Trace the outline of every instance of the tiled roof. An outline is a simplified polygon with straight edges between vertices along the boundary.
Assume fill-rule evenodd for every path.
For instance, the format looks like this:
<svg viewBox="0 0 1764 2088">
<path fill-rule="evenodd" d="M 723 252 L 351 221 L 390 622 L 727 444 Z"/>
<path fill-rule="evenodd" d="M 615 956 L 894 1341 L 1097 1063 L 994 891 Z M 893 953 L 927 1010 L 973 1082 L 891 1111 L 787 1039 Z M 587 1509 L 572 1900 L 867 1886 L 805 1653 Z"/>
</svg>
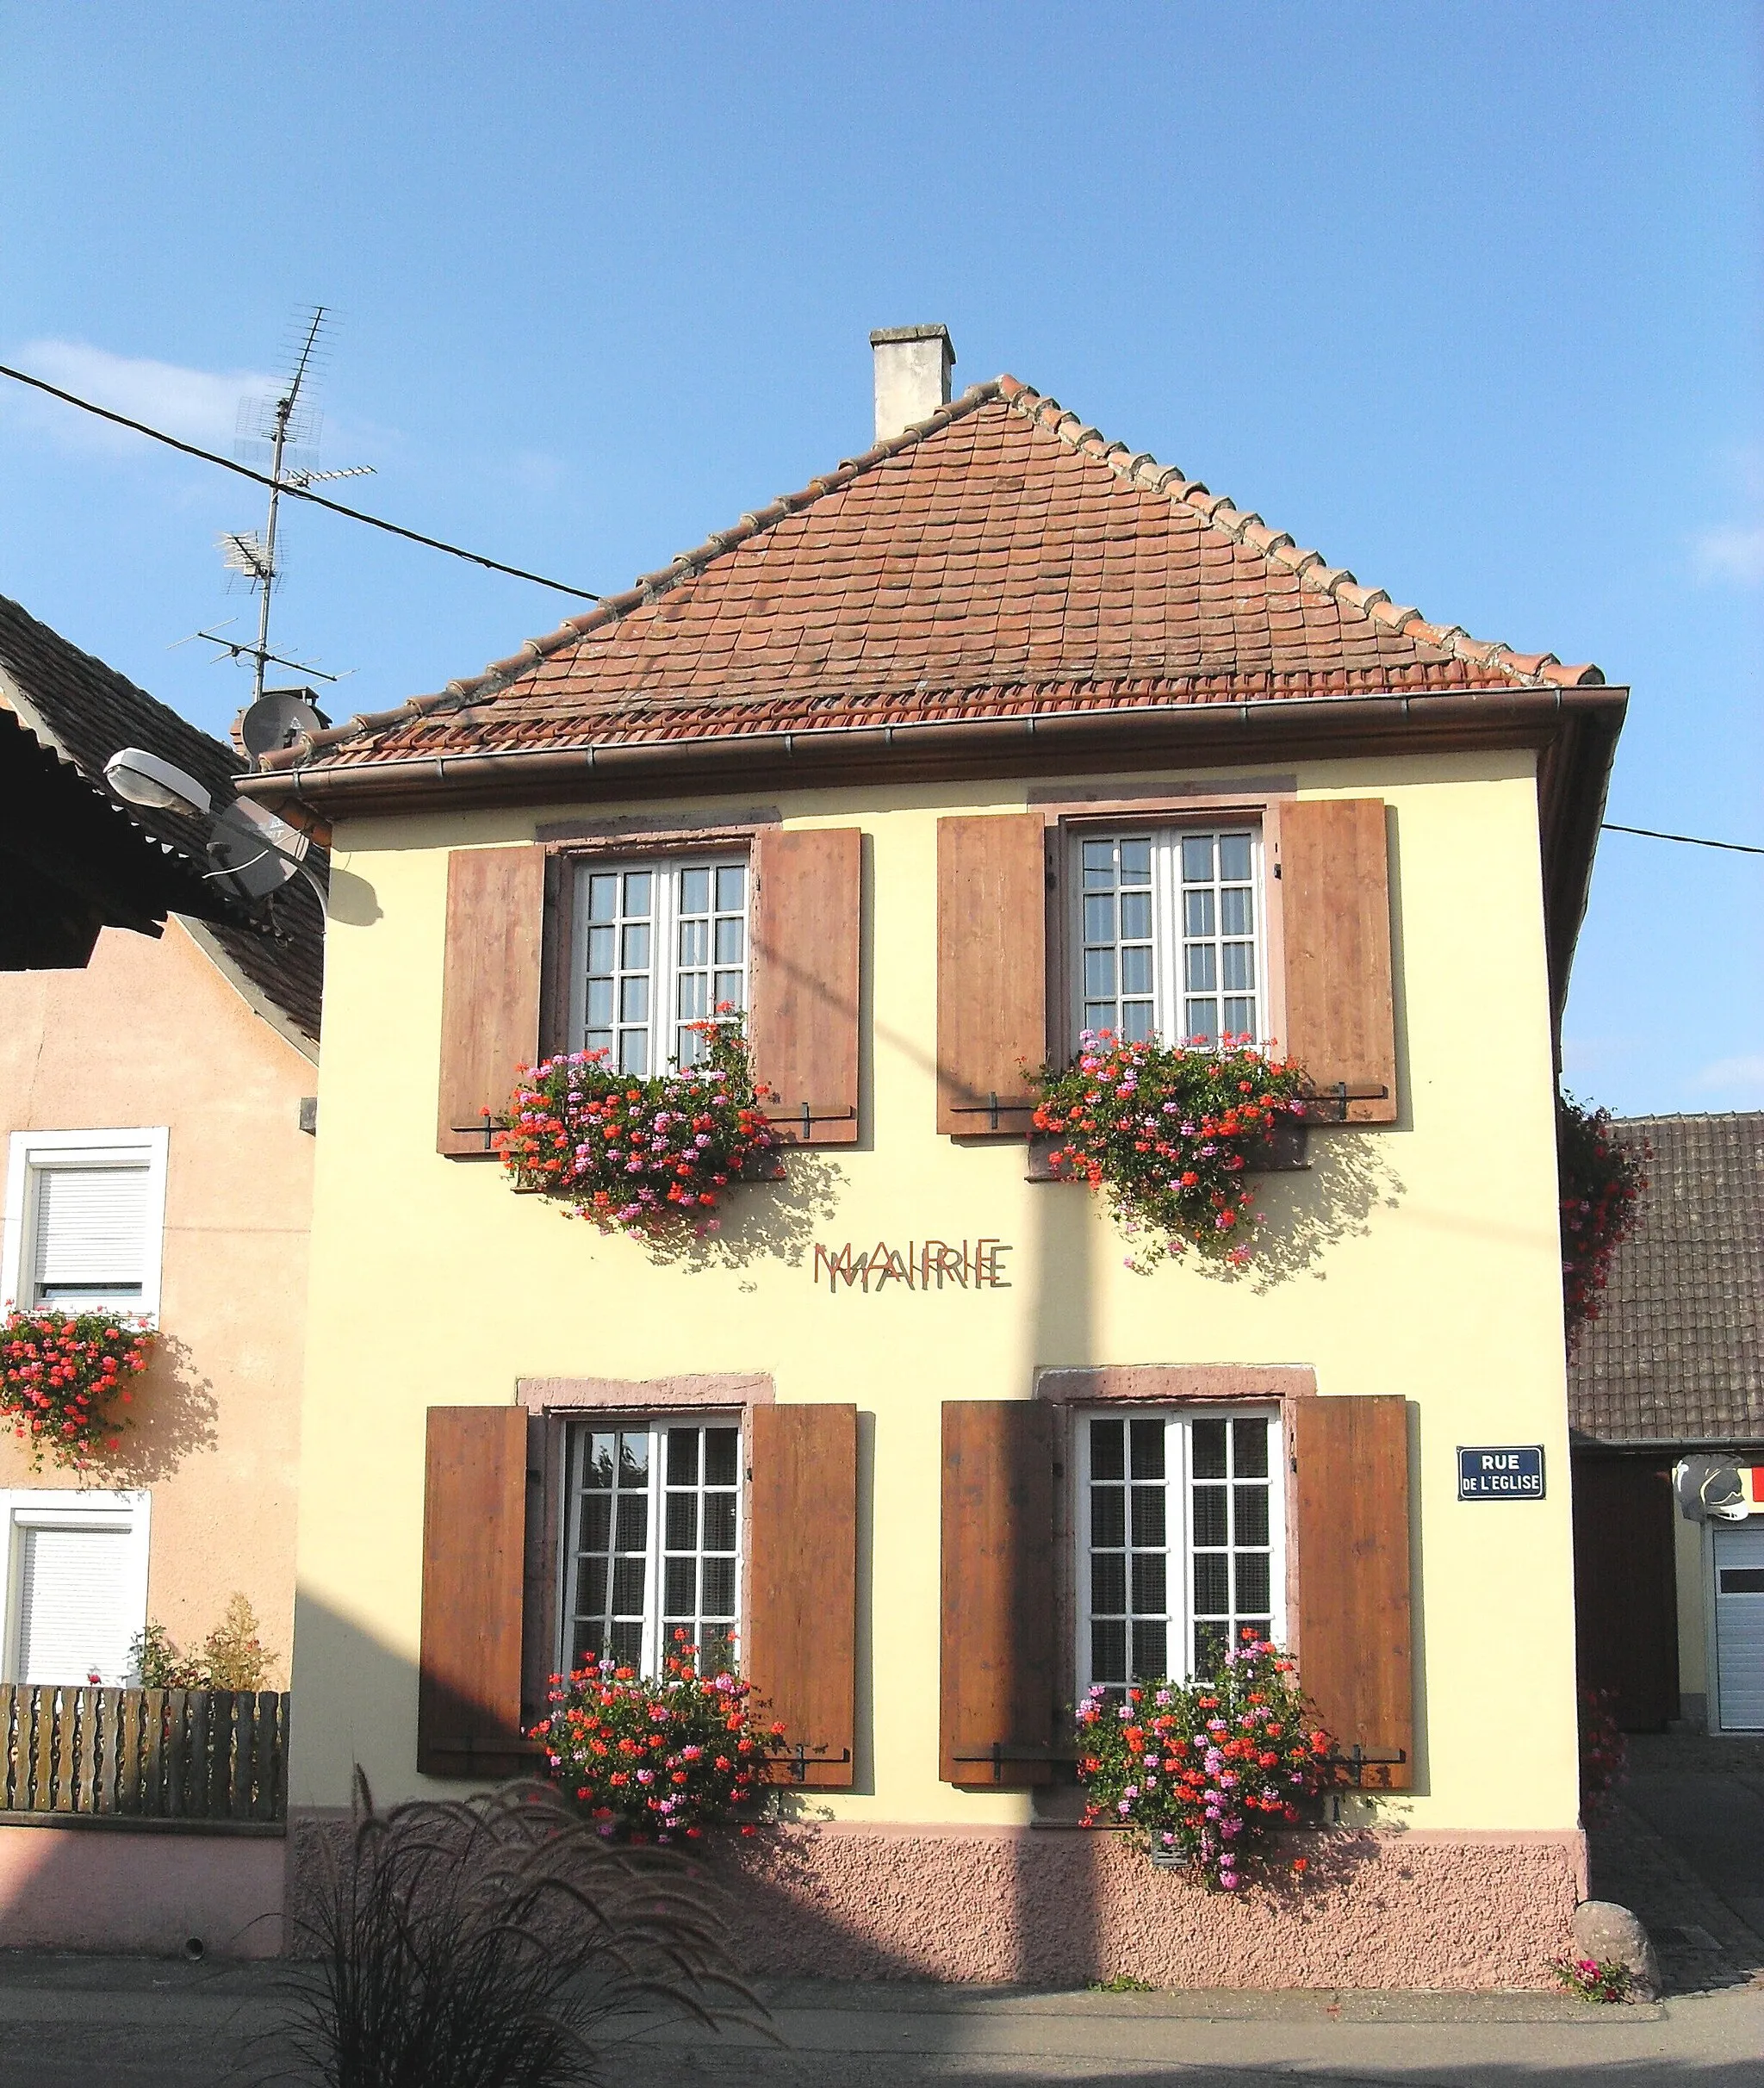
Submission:
<svg viewBox="0 0 1764 2088">
<path fill-rule="evenodd" d="M 1618 1131 L 1626 1140 L 1645 1140 L 1650 1154 L 1637 1231 L 1616 1252 L 1599 1317 L 1584 1331 L 1569 1370 L 1570 1426 L 1585 1436 L 1607 1443 L 1764 1443 L 1764 1112 L 1619 1119 Z"/>
<path fill-rule="evenodd" d="M 1103 436 L 1009 376 L 975 388 L 916 426 L 763 508 L 472 680 L 322 733 L 267 765 L 355 765 L 438 755 L 605 745 L 1037 712 L 1370 693 L 1573 687 L 1603 681 L 1597 670 L 1474 640 L 1456 628 L 1434 625 L 1180 473 Z"/>
<path fill-rule="evenodd" d="M 141 747 L 182 768 L 207 786 L 218 806 L 234 797 L 233 780 L 246 766 L 231 748 L 203 733 L 102 661 L 80 650 L 9 600 L 0 596 L 0 703 L 9 705 L 6 681 L 16 691 L 21 724 L 78 771 L 113 805 L 102 780 L 105 761 L 124 746 Z M 303 880 L 295 879 L 264 904 L 261 925 L 237 918 L 205 917 L 204 925 L 246 977 L 307 1036 L 316 1039 L 320 1029 L 324 922 L 319 901 Z M 205 823 L 171 811 L 128 805 L 123 809 L 136 825 L 190 867 L 189 898 L 205 896 L 196 879 L 208 870 Z"/>
</svg>

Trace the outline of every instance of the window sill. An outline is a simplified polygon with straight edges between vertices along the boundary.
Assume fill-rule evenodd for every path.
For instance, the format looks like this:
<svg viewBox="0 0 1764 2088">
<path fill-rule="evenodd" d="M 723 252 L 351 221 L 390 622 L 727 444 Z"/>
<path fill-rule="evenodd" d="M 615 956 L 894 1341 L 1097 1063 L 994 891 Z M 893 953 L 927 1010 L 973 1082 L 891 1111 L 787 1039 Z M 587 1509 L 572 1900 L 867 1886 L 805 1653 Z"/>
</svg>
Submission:
<svg viewBox="0 0 1764 2088">
<path fill-rule="evenodd" d="M 1245 1172 L 1267 1173 L 1307 1170 L 1312 1165 L 1307 1151 L 1307 1126 L 1304 1122 L 1289 1119 L 1278 1122 L 1269 1146 L 1246 1157 Z M 1059 1140 L 1050 1134 L 1031 1134 L 1028 1140 L 1028 1162 L 1024 1179 L 1034 1184 L 1070 1182 L 1073 1178 L 1055 1171 L 1049 1159 Z"/>
</svg>

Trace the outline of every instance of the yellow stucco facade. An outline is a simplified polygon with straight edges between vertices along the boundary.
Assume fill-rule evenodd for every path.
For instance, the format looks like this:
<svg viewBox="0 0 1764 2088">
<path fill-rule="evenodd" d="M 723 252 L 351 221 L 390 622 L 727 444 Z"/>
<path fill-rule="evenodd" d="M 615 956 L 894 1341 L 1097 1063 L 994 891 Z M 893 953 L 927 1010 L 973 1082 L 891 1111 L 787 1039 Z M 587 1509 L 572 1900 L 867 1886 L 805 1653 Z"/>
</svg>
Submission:
<svg viewBox="0 0 1764 2088">
<path fill-rule="evenodd" d="M 941 815 L 1023 810 L 1028 783 L 902 784 L 766 794 L 789 825 L 857 825 L 866 837 L 860 1143 L 791 1157 L 786 1183 L 741 1189 L 721 1234 L 672 1259 L 512 1193 L 497 1165 L 438 1156 L 434 1123 L 449 850 L 523 842 L 590 805 L 343 819 L 335 833 L 304 1409 L 292 1802 L 341 1805 L 358 1762 L 382 1799 L 414 1791 L 425 1414 L 430 1406 L 513 1403 L 518 1378 L 768 1372 L 780 1401 L 855 1401 L 862 1426 L 855 1787 L 815 1800 L 839 1822 L 1007 1829 L 1031 1818 L 1028 1793 L 958 1791 L 938 1779 L 939 1410 L 945 1398 L 1028 1398 L 1038 1367 L 1085 1364 L 1300 1364 L 1314 1368 L 1320 1394 L 1399 1393 L 1410 1403 L 1416 1738 L 1413 1790 L 1376 1804 L 1377 1820 L 1420 1831 L 1573 1835 L 1577 1819 L 1570 1529 L 1554 1140 L 1554 1084 L 1534 756 L 1487 751 L 1314 761 L 1296 767 L 1299 797 L 1380 797 L 1394 811 L 1390 879 L 1398 1052 L 1398 1122 L 1310 1132 L 1311 1169 L 1265 1178 L 1258 1262 L 1241 1275 L 1171 1264 L 1140 1276 L 1102 1203 L 1073 1185 L 1026 1181 L 1022 1140 L 960 1146 L 935 1132 L 936 823 Z M 927 1238 L 1005 1242 L 999 1288 L 864 1291 L 817 1283 L 813 1247 Z M 1457 1446 L 1542 1443 L 1550 1481 L 1542 1502 L 1458 1503 Z M 755 801 L 751 786 L 723 799 L 655 799 L 686 828 Z M 1229 790 L 1233 772 L 1169 771 L 1168 781 Z M 1069 779 L 1106 796 L 1106 773 Z"/>
</svg>

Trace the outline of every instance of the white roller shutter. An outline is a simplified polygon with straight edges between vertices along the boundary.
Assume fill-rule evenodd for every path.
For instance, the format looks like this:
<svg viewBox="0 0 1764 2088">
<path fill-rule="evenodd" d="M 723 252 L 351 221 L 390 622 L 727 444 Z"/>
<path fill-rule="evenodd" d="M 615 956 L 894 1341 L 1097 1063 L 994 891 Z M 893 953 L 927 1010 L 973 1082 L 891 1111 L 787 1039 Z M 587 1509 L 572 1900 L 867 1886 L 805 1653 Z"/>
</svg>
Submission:
<svg viewBox="0 0 1764 2088">
<path fill-rule="evenodd" d="M 106 1685 L 123 1682 L 132 1639 L 140 1627 L 140 1618 L 131 1613 L 135 1577 L 134 1534 L 127 1528 L 26 1526 L 19 1531 L 20 1595 L 17 1677 L 22 1682 L 55 1685 L 85 1684 L 95 1672 Z"/>
<path fill-rule="evenodd" d="M 101 1308 L 114 1302 L 120 1308 L 142 1298 L 149 1168 L 144 1165 L 94 1166 L 39 1165 L 34 1170 L 34 1220 L 32 1264 L 34 1303 L 73 1307 L 88 1301 Z"/>
<path fill-rule="evenodd" d="M 1718 1718 L 1724 1732 L 1764 1731 L 1764 1529 L 1748 1525 L 1713 1530 Z"/>
</svg>

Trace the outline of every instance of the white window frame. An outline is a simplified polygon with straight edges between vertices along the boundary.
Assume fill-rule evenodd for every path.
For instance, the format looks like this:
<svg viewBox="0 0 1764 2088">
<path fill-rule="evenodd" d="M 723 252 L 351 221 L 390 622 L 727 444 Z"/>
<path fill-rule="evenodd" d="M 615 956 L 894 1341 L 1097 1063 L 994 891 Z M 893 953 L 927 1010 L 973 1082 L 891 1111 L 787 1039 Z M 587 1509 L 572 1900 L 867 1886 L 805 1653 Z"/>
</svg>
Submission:
<svg viewBox="0 0 1764 2088">
<path fill-rule="evenodd" d="M 665 1618 L 666 1497 L 668 1492 L 665 1438 L 671 1428 L 729 1429 L 736 1436 L 733 1615 L 729 1627 L 738 1658 L 744 1611 L 747 1550 L 747 1432 L 740 1412 L 671 1410 L 661 1412 L 594 1413 L 571 1416 L 564 1437 L 562 1501 L 553 1650 L 556 1672 L 568 1673 L 573 1659 L 579 1556 L 575 1524 L 584 1491 L 579 1483 L 580 1445 L 593 1435 L 644 1432 L 649 1439 L 645 1588 L 639 1672 L 653 1677 L 660 1674 L 675 1620 Z M 704 1525 L 701 1513 L 693 1557 L 704 1560 Z M 702 1463 L 695 1488 L 701 1503 L 705 1487 Z M 702 1599 L 702 1563 L 696 1594 Z M 694 1608 L 702 1629 L 701 1610 Z"/>
<path fill-rule="evenodd" d="M 1143 1407 L 1125 1402 L 1078 1408 L 1075 1413 L 1071 1463 L 1077 1487 L 1073 1519 L 1077 1690 L 1080 1700 L 1096 1679 L 1092 1666 L 1091 1421 L 1158 1421 L 1165 1424 L 1165 1448 L 1166 1663 L 1172 1680 L 1191 1679 L 1195 1671 L 1195 1545 L 1193 1539 L 1192 1427 L 1196 1422 L 1221 1421 L 1227 1424 L 1245 1419 L 1264 1421 L 1268 1426 L 1269 1630 L 1271 1640 L 1283 1644 L 1286 1638 L 1287 1504 L 1282 1470 L 1282 1419 L 1280 1408 L 1259 1403 Z M 1234 1639 L 1240 1612 L 1233 1605 L 1228 1630 Z M 1117 1687 L 1117 1678 L 1104 1677 L 1105 1686 Z M 1198 1484 L 1233 1483 L 1202 1478 Z M 1132 1666 L 1131 1625 L 1127 1656 Z"/>
<path fill-rule="evenodd" d="M 1152 1035 L 1165 1045 L 1183 1041 L 1190 1034 L 1184 1017 L 1187 951 L 1191 940 L 1185 933 L 1182 844 L 1186 836 L 1211 836 L 1215 846 L 1221 836 L 1247 836 L 1251 851 L 1249 886 L 1253 895 L 1253 1035 L 1261 1043 L 1272 1035 L 1269 967 L 1269 902 L 1264 827 L 1260 816 L 1214 817 L 1205 818 L 1132 820 L 1120 819 L 1075 825 L 1068 830 L 1066 867 L 1069 897 L 1065 928 L 1070 958 L 1067 996 L 1071 1049 L 1090 1024 L 1086 1015 L 1084 844 L 1141 839 L 1151 844 Z M 1217 912 L 1214 930 L 1208 940 L 1216 950 L 1228 939 Z M 1222 1005 L 1228 996 L 1221 980 L 1210 995 Z M 1126 998 L 1117 973 L 1115 1001 Z"/>
<path fill-rule="evenodd" d="M 169 1128 L 163 1126 L 117 1128 L 17 1131 L 10 1136 L 3 1240 L 0 1244 L 0 1302 L 34 1308 L 34 1273 L 32 1262 L 36 1220 L 35 1187 L 38 1172 L 47 1168 L 146 1165 L 140 1297 L 113 1303 L 118 1316 L 157 1326 L 161 1299 Z"/>
<path fill-rule="evenodd" d="M 644 1078 L 665 1072 L 681 1053 L 678 1031 L 683 1022 L 708 1019 L 720 1001 L 730 998 L 742 1011 L 748 1004 L 752 948 L 753 867 L 749 851 L 736 847 L 715 850 L 577 858 L 571 912 L 571 996 L 568 1035 L 570 1051 L 584 1049 L 590 1032 L 612 1028 L 611 1067 L 620 1071 L 620 1031 L 642 1029 L 647 1037 L 648 1066 Z M 589 879 L 610 874 L 621 879 L 614 938 L 622 946 L 626 928 L 623 879 L 632 873 L 650 876 L 649 954 L 646 973 L 624 968 L 622 947 L 613 981 L 614 1004 L 611 1023 L 589 1025 L 587 1016 L 589 937 Z M 681 1016 L 679 877 L 694 870 L 709 872 L 712 885 L 711 944 L 705 964 L 687 968 L 705 973 L 709 989 L 704 1016 Z M 738 965 L 716 960 L 715 921 L 734 917 L 716 905 L 717 873 L 734 867 L 742 873 L 742 953 Z M 624 979 L 648 976 L 648 1016 L 643 1023 L 622 1022 L 618 1000 Z M 717 981 L 738 973 L 740 984 L 736 994 L 717 991 Z"/>
<path fill-rule="evenodd" d="M 123 1530 L 130 1533 L 128 1581 L 125 1599 L 131 1638 L 145 1629 L 147 1619 L 152 1496 L 148 1490 L 111 1491 L 66 1488 L 19 1488 L 0 1491 L 0 1569 L 4 1576 L 0 1608 L 0 1681 L 13 1683 L 20 1680 L 23 1550 L 22 1533 L 32 1527 Z M 125 1677 L 106 1678 L 107 1685 L 123 1682 Z M 132 1671 L 126 1679 L 132 1682 L 139 1679 Z"/>
</svg>

